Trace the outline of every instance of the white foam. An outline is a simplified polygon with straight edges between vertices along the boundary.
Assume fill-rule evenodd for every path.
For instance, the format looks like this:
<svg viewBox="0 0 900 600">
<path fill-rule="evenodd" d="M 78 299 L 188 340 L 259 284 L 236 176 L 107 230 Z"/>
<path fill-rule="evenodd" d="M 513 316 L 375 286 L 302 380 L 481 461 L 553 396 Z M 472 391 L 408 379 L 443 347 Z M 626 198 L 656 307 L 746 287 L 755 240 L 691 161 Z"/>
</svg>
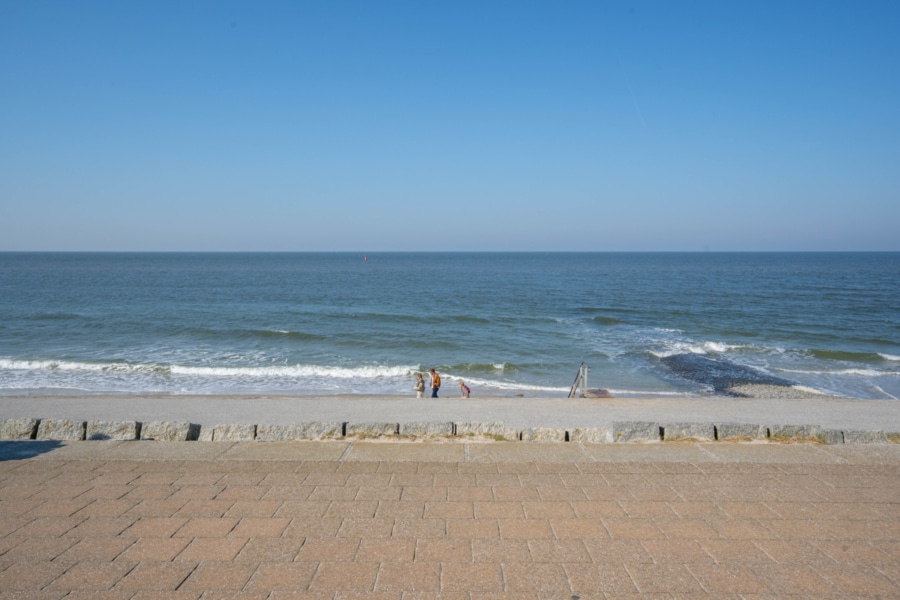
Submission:
<svg viewBox="0 0 900 600">
<path fill-rule="evenodd" d="M 653 355 L 659 358 L 665 358 L 671 356 L 682 354 L 695 354 L 699 355 L 716 354 L 721 354 L 741 350 L 753 350 L 765 352 L 778 351 L 778 349 L 772 349 L 747 345 L 735 344 L 729 344 L 724 342 L 708 341 L 704 342 L 684 341 L 666 343 L 666 348 L 659 350 L 652 350 L 648 352 Z"/>
<path fill-rule="evenodd" d="M 478 386 L 489 388 L 507 390 L 534 391 L 549 392 L 568 392 L 569 388 L 565 387 L 542 386 L 502 381 L 496 381 L 468 377 L 466 378 L 461 378 L 473 387 Z M 445 378 L 452 379 L 461 379 L 460 377 L 448 373 Z"/>
<path fill-rule="evenodd" d="M 829 395 L 828 393 L 809 387 L 801 385 L 794 385 L 790 388 L 800 391 L 808 393 L 821 395 L 825 396 Z"/>
<path fill-rule="evenodd" d="M 869 369 L 849 369 L 829 371 L 823 370 L 805 370 L 778 368 L 773 369 L 785 373 L 793 373 L 807 375 L 825 375 L 829 376 L 838 375 L 850 375 L 868 377 L 895 376 L 900 376 L 900 372 L 880 371 Z"/>
<path fill-rule="evenodd" d="M 878 353 L 882 358 L 883 359 L 889 361 L 900 361 L 900 356 L 887 354 L 883 353 Z"/>
<path fill-rule="evenodd" d="M 205 377 L 268 378 L 279 377 L 309 378 L 322 377 L 341 379 L 373 379 L 411 376 L 418 368 L 412 365 L 390 366 L 365 366 L 352 368 L 331 366 L 309 365 L 262 366 L 254 367 L 203 367 L 179 365 L 138 364 L 124 363 L 96 363 L 61 361 L 29 361 L 0 359 L 0 369 L 17 370 L 80 371 L 97 372 L 144 373 L 200 376 Z"/>
<path fill-rule="evenodd" d="M 205 377 L 302 378 L 365 379 L 375 379 L 405 377 L 410 377 L 417 370 L 417 366 L 367 366 L 350 368 L 346 367 L 311 365 L 296 365 L 256 367 L 192 367 L 175 365 L 169 368 L 172 374 L 201 376 Z"/>
<path fill-rule="evenodd" d="M 898 400 L 898 398 L 889 393 L 883 389 L 879 386 L 873 384 L 871 387 L 877 391 L 884 394 L 890 398 L 896 400 Z"/>
<path fill-rule="evenodd" d="M 93 363 L 49 360 L 37 361 L 0 359 L 0 369 L 17 370 L 38 370 L 110 372 L 117 371 L 123 372 L 154 371 L 160 368 L 156 366 L 124 363 Z"/>
<path fill-rule="evenodd" d="M 696 392 L 657 391 L 639 390 L 607 389 L 614 396 L 627 396 L 634 397 L 638 396 L 649 397 L 658 397 L 662 396 L 669 397 L 693 397 L 697 395 Z"/>
</svg>

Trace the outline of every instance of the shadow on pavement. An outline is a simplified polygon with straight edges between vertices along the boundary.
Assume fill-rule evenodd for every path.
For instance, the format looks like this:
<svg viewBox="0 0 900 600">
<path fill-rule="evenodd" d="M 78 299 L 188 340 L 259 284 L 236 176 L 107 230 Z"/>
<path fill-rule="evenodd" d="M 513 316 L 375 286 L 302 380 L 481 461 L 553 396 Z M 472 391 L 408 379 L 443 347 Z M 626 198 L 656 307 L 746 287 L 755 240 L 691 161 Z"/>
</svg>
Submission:
<svg viewBox="0 0 900 600">
<path fill-rule="evenodd" d="M 0 461 L 17 460 L 27 459 L 62 447 L 62 442 L 49 440 L 45 441 L 18 441 L 0 441 Z"/>
</svg>

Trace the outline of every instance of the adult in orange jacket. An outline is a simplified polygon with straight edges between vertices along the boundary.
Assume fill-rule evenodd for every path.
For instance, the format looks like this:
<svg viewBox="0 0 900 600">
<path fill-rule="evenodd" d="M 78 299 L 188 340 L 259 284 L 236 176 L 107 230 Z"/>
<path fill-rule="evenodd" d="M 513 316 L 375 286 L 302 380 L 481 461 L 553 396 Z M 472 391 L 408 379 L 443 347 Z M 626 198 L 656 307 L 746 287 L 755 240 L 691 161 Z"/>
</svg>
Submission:
<svg viewBox="0 0 900 600">
<path fill-rule="evenodd" d="M 438 398 L 438 391 L 441 384 L 441 380 L 439 375 L 434 368 L 430 368 L 429 372 L 431 376 L 432 398 Z"/>
</svg>

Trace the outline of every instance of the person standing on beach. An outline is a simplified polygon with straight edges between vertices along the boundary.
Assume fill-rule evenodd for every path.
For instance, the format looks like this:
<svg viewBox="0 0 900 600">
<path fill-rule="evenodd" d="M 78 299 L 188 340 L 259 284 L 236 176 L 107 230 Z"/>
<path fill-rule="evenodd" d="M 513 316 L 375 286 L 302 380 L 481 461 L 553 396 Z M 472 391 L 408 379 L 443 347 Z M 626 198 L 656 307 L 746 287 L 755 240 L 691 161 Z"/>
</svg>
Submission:
<svg viewBox="0 0 900 600">
<path fill-rule="evenodd" d="M 459 384 L 460 393 L 462 398 L 470 398 L 470 388 L 460 379 Z"/>
<path fill-rule="evenodd" d="M 431 376 L 432 398 L 438 398 L 438 391 L 441 384 L 441 380 L 439 374 L 432 367 L 429 371 Z"/>
<path fill-rule="evenodd" d="M 424 382 L 422 374 L 417 372 L 416 375 L 416 381 L 414 385 L 414 389 L 417 393 L 416 398 L 423 398 L 424 386 Z"/>
</svg>

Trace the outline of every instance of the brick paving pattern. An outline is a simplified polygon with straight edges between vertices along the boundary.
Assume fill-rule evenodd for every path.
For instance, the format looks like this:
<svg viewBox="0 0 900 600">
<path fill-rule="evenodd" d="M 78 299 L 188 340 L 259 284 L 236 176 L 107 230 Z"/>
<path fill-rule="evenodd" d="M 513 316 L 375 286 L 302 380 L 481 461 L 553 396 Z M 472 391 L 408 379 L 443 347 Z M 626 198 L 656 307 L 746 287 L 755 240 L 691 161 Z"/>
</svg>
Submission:
<svg viewBox="0 0 900 600">
<path fill-rule="evenodd" d="M 0 443 L 0 599 L 193 600 L 410 599 L 775 598 L 900 598 L 900 446 L 830 448 L 802 444 L 655 444 L 630 447 L 544 444 L 252 443 L 81 442 L 45 445 L 27 459 L 17 456 L 20 448 L 39 448 L 36 442 Z"/>
</svg>

